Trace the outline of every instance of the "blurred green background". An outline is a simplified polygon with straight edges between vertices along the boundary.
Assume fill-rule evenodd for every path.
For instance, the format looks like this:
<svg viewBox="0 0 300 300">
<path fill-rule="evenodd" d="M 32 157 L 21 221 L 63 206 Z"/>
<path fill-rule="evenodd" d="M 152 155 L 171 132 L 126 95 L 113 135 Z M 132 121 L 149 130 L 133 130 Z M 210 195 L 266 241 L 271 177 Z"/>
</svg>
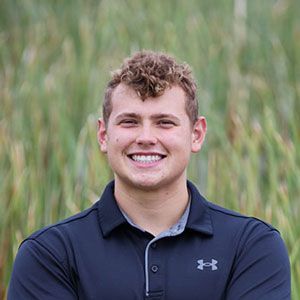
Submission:
<svg viewBox="0 0 300 300">
<path fill-rule="evenodd" d="M 288 247 L 292 269 L 293 299 L 300 299 L 300 66 L 300 0 L 190 0 L 186 1 L 168 0 L 65 1 L 1 0 L 0 5 L 0 236 L 0 299 L 4 299 L 14 257 L 21 241 L 34 230 L 82 210 L 98 199 L 104 186 L 112 176 L 104 156 L 100 153 L 96 139 L 97 119 L 101 114 L 101 103 L 109 73 L 120 65 L 123 58 L 140 49 L 164 50 L 192 66 L 197 79 L 200 111 L 208 119 L 208 134 L 203 151 L 192 159 L 188 174 L 209 200 L 235 210 L 264 219 L 279 229 Z"/>
</svg>

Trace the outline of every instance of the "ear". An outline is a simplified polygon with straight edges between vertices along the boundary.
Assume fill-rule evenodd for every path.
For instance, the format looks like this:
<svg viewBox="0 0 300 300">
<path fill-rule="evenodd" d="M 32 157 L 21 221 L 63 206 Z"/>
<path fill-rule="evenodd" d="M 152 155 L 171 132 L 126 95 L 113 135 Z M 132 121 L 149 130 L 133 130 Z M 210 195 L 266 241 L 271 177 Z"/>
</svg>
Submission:
<svg viewBox="0 0 300 300">
<path fill-rule="evenodd" d="M 193 127 L 192 136 L 192 146 L 191 151 L 194 153 L 199 152 L 201 148 L 205 138 L 207 128 L 206 121 L 205 117 L 201 116 L 200 116 L 196 122 Z"/>
<path fill-rule="evenodd" d="M 97 134 L 98 142 L 100 146 L 101 151 L 105 153 L 107 152 L 107 137 L 106 126 L 103 120 L 104 119 L 98 119 L 98 129 Z"/>
</svg>

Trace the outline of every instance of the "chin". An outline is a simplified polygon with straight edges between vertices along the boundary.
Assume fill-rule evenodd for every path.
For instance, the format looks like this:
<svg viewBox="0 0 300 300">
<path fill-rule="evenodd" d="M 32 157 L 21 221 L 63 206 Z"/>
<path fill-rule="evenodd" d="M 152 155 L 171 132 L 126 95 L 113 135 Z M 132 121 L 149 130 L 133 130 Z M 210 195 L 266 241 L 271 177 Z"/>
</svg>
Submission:
<svg viewBox="0 0 300 300">
<path fill-rule="evenodd" d="M 154 182 L 136 182 L 135 184 L 134 182 L 134 187 L 141 190 L 150 191 L 156 190 L 160 188 L 161 187 L 160 183 Z"/>
<path fill-rule="evenodd" d="M 134 180 L 128 180 L 130 181 L 126 182 L 134 188 L 147 191 L 156 190 L 162 187 L 163 185 L 163 183 L 161 179 L 147 178 L 141 179 L 143 178 L 139 178 Z"/>
</svg>

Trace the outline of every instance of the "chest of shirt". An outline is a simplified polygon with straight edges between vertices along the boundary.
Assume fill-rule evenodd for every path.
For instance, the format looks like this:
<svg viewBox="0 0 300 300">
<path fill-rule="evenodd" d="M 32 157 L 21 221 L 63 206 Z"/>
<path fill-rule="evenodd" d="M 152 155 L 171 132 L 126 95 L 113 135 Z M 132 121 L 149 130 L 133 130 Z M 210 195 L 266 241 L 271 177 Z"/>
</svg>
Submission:
<svg viewBox="0 0 300 300">
<path fill-rule="evenodd" d="M 79 247 L 74 268 L 77 280 L 76 285 L 80 299 L 170 299 L 222 299 L 233 262 L 232 251 L 227 251 L 228 245 L 217 244 L 209 237 L 201 237 L 197 235 L 184 234 L 172 237 L 166 237 L 154 242 L 148 237 L 144 238 L 140 235 L 119 233 L 119 237 L 104 239 L 92 250 L 82 244 Z"/>
</svg>

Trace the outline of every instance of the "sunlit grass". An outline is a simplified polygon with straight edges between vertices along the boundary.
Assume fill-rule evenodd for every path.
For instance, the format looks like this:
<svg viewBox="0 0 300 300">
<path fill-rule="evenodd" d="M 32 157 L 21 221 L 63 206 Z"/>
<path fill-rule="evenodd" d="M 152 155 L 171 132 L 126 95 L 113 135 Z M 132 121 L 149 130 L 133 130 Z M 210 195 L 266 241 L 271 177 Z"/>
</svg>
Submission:
<svg viewBox="0 0 300 300">
<path fill-rule="evenodd" d="M 167 51 L 192 65 L 198 82 L 200 111 L 208 119 L 208 136 L 202 152 L 193 158 L 189 170 L 190 177 L 201 189 L 208 199 L 222 205 L 263 219 L 279 229 L 288 247 L 292 267 L 293 299 L 300 299 L 300 227 L 298 219 L 300 212 L 300 98 L 300 6 L 298 0 L 267 1 L 195 1 L 140 1 L 136 0 L 122 1 L 13 1 L 5 0 L 0 2 L 0 255 L 0 299 L 4 298 L 13 260 L 20 242 L 34 230 L 82 210 L 97 199 L 108 180 L 112 177 L 104 156 L 99 152 L 96 136 L 97 123 L 105 85 L 110 71 L 118 67 L 124 57 L 136 50 L 146 48 Z"/>
</svg>

